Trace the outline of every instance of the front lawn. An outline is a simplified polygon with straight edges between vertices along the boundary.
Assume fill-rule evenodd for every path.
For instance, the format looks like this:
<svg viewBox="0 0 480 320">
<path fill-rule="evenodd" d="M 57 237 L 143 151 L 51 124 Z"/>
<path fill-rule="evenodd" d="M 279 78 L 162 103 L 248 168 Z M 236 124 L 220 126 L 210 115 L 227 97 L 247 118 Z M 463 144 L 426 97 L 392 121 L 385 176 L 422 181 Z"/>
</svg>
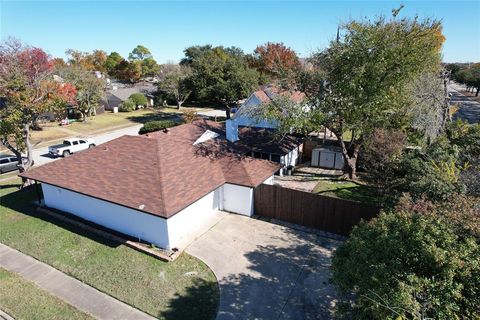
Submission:
<svg viewBox="0 0 480 320">
<path fill-rule="evenodd" d="M 2 200 L 0 210 L 0 242 L 36 258 L 108 294 L 160 319 L 211 319 L 215 317 L 218 300 L 218 289 L 215 277 L 211 270 L 199 260 L 185 253 L 173 262 L 164 262 L 117 243 L 113 243 L 36 212 L 35 207 L 31 202 L 36 198 L 33 188 L 18 192 L 18 180 L 2 182 L 0 193 Z"/>
<path fill-rule="evenodd" d="M 33 283 L 26 280 L 17 275 L 0 267 L 0 309 L 4 311 L 16 319 L 32 319 L 41 320 L 70 319 L 74 320 L 89 319 L 94 319 L 93 317 L 73 307 L 62 300 L 50 294 L 37 286 Z"/>
</svg>

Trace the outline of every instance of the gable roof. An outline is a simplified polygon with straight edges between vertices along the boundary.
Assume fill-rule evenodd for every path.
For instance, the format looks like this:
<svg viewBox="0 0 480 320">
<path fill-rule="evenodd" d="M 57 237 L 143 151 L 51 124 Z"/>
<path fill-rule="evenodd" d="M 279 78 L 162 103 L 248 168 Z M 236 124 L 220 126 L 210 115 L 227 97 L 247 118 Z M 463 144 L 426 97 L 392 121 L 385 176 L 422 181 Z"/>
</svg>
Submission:
<svg viewBox="0 0 480 320">
<path fill-rule="evenodd" d="M 205 121 L 201 121 L 197 123 L 178 126 L 170 129 L 143 136 L 124 136 L 67 158 L 44 165 L 20 174 L 20 176 L 49 184 L 158 216 L 168 218 L 225 183 L 230 183 L 255 188 L 279 169 L 279 165 L 269 161 L 240 156 L 212 142 L 205 142 L 221 150 L 217 153 L 205 152 L 205 143 L 193 146 L 194 141 L 203 134 Z"/>
<path fill-rule="evenodd" d="M 117 89 L 113 90 L 113 89 L 108 91 L 107 93 L 109 97 L 109 99 L 112 99 L 112 97 L 115 97 L 121 101 L 124 101 L 128 99 L 132 94 L 137 93 L 141 93 L 145 95 L 152 94 L 158 89 L 154 86 L 149 84 L 142 85 L 138 84 L 133 86 L 119 87 Z"/>
<path fill-rule="evenodd" d="M 302 102 L 305 98 L 305 94 L 297 90 L 291 91 L 283 90 L 277 86 L 273 85 L 267 85 L 262 87 L 253 93 L 261 103 L 269 103 L 278 95 L 282 95 L 288 97 L 292 101 L 298 103 Z"/>
</svg>

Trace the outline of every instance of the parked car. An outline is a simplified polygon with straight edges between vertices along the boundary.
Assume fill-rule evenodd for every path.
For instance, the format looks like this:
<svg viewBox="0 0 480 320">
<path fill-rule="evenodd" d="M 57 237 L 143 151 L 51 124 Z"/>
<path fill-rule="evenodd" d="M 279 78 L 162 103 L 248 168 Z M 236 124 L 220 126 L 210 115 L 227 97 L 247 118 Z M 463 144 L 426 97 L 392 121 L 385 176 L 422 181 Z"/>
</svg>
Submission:
<svg viewBox="0 0 480 320">
<path fill-rule="evenodd" d="M 88 149 L 89 148 L 95 147 L 95 143 L 93 139 L 79 138 L 72 138 L 64 140 L 62 144 L 55 145 L 48 148 L 49 154 L 56 156 L 60 156 L 67 157 L 73 153 Z"/>
<path fill-rule="evenodd" d="M 18 169 L 18 161 L 16 156 L 12 154 L 0 154 L 0 173 L 3 173 L 13 171 Z M 28 160 L 24 157 L 22 157 L 22 161 L 26 162 Z M 32 165 L 34 164 L 32 161 Z"/>
</svg>

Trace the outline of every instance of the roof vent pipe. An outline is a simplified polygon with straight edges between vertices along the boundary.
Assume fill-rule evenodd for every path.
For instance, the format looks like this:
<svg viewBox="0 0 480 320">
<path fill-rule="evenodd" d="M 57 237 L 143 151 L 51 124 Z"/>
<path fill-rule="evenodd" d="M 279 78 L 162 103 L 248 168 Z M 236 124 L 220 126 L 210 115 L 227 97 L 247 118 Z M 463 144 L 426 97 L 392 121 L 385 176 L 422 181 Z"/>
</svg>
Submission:
<svg viewBox="0 0 480 320">
<path fill-rule="evenodd" d="M 235 142 L 239 140 L 238 131 L 238 124 L 236 119 L 230 119 L 226 120 L 226 136 L 227 140 L 231 142 Z"/>
</svg>

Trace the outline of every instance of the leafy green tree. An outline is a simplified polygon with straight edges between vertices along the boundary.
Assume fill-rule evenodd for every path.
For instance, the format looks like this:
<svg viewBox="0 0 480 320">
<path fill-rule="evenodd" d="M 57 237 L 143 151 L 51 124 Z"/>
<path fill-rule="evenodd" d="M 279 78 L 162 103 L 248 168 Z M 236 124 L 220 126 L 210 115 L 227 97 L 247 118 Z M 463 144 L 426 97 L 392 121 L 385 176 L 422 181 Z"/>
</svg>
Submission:
<svg viewBox="0 0 480 320">
<path fill-rule="evenodd" d="M 447 125 L 445 133 L 440 136 L 431 144 L 418 149 L 405 152 L 400 162 L 399 169 L 391 186 L 396 193 L 408 192 L 415 198 L 425 197 L 434 202 L 444 201 L 454 194 L 463 194 L 478 195 L 480 190 L 479 174 L 478 167 L 480 163 L 480 124 L 469 124 L 461 121 L 457 121 Z"/>
<path fill-rule="evenodd" d="M 405 154 L 400 165 L 401 169 L 396 182 L 399 185 L 397 193 L 408 192 L 415 198 L 424 196 L 433 201 L 437 202 L 446 200 L 451 194 L 464 192 L 464 188 L 460 182 L 460 174 L 466 168 L 464 163 L 459 162 L 459 148 L 451 144 L 446 137 L 442 136 L 429 146 L 425 147 L 424 149 L 414 150 Z"/>
<path fill-rule="evenodd" d="M 99 102 L 105 95 L 104 91 L 106 83 L 103 79 L 97 77 L 88 70 L 77 66 L 70 66 L 59 71 L 59 75 L 68 82 L 73 84 L 77 88 L 76 100 L 76 104 L 83 118 L 84 122 L 88 122 L 88 116 L 94 114 Z"/>
<path fill-rule="evenodd" d="M 142 45 L 137 45 L 137 47 L 135 47 L 129 55 L 129 60 L 144 60 L 152 57 L 152 55 L 149 49 Z"/>
<path fill-rule="evenodd" d="M 480 124 L 469 124 L 459 120 L 450 124 L 447 128 L 446 134 L 451 143 L 459 148 L 459 159 L 458 163 L 464 167 L 464 169 L 460 174 L 460 181 L 465 187 L 466 193 L 471 195 L 480 196 Z"/>
<path fill-rule="evenodd" d="M 212 45 L 205 45 L 201 46 L 192 46 L 185 49 L 184 52 L 185 57 L 181 59 L 180 64 L 183 65 L 191 66 L 194 60 L 198 59 L 201 56 L 205 53 L 209 52 L 213 49 Z"/>
<path fill-rule="evenodd" d="M 364 222 L 355 227 L 347 241 L 335 252 L 332 265 L 333 281 L 345 295 L 340 309 L 354 319 L 474 319 L 479 317 L 480 259 L 480 247 L 473 229 L 468 230 L 458 221 L 438 213 L 427 213 L 434 210 L 431 204 L 424 206 L 417 204 L 408 209 L 400 209 L 395 213 L 383 213 L 368 223 Z M 463 212 L 456 217 L 472 217 L 468 211 L 468 207 L 460 206 L 455 208 Z M 416 211 L 423 209 L 422 213 Z"/>
<path fill-rule="evenodd" d="M 132 100 L 135 104 L 136 107 L 141 106 L 146 107 L 148 103 L 148 99 L 147 98 L 144 94 L 140 93 L 135 93 L 131 95 L 130 96 L 128 99 Z"/>
<path fill-rule="evenodd" d="M 124 59 L 119 53 L 115 52 L 111 52 L 108 56 L 104 64 L 104 66 L 106 70 L 109 75 L 115 75 L 115 72 L 118 66 Z"/>
<path fill-rule="evenodd" d="M 141 78 L 152 77 L 156 75 L 160 69 L 160 67 L 155 60 L 152 55 L 149 49 L 141 45 L 136 46 L 129 55 L 130 65 L 131 69 L 140 69 L 140 74 L 139 78 L 135 77 L 132 77 L 129 79 L 137 81 Z M 137 72 L 133 72 L 134 74 Z"/>
<path fill-rule="evenodd" d="M 335 134 L 340 144 L 345 161 L 345 174 L 353 180 L 356 176 L 357 162 L 358 156 L 368 137 L 377 128 L 400 128 L 408 123 L 406 112 L 411 102 L 407 86 L 425 72 L 440 70 L 440 51 L 444 38 L 441 32 L 442 28 L 440 21 L 425 19 L 397 19 L 398 9 L 391 20 L 381 17 L 373 21 L 352 21 L 344 25 L 337 40 L 331 42 L 329 48 L 314 55 L 311 60 L 314 66 L 312 70 L 303 72 L 299 77 L 299 89 L 307 95 L 306 108 L 313 113 L 307 117 L 314 123 L 323 125 Z M 278 119 L 281 131 L 288 132 L 293 128 L 284 125 L 284 117 Z M 352 140 L 348 143 L 343 138 L 346 132 L 351 132 Z M 318 125 L 317 130 L 322 130 Z"/>
<path fill-rule="evenodd" d="M 480 95 L 479 94 L 480 88 L 480 63 L 473 64 L 475 65 L 465 67 L 456 72 L 454 76 L 455 80 L 462 84 L 466 85 L 468 91 L 472 91 L 476 88 L 476 96 Z"/>
<path fill-rule="evenodd" d="M 159 89 L 174 97 L 177 103 L 178 110 L 190 95 L 192 91 L 190 83 L 190 77 L 192 73 L 191 68 L 185 65 L 181 65 L 167 64 L 162 69 L 161 76 L 159 84 Z"/>
<path fill-rule="evenodd" d="M 160 67 L 155 60 L 151 57 L 144 59 L 141 63 L 141 67 L 142 77 L 151 77 L 156 76 L 160 69 Z"/>
<path fill-rule="evenodd" d="M 249 68 L 245 56 L 241 50 L 237 48 L 232 48 L 216 47 L 209 50 L 205 50 L 191 62 L 192 75 L 190 79 L 197 97 L 204 100 L 223 104 L 227 111 L 227 119 L 230 118 L 230 108 L 232 104 L 243 98 L 247 97 L 258 84 L 258 74 L 256 70 Z"/>
</svg>

